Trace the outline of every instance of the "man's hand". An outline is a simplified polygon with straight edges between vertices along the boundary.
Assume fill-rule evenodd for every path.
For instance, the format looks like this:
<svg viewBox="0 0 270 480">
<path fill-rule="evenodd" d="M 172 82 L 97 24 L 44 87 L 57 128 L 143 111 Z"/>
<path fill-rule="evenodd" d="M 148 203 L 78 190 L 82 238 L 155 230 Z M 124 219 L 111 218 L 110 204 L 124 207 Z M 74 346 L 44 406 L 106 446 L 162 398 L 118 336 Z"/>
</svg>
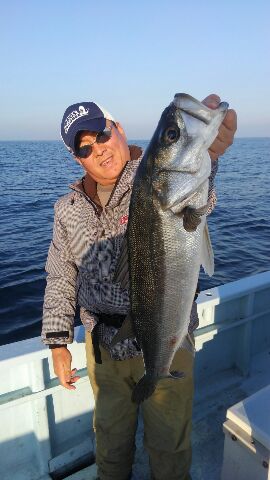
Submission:
<svg viewBox="0 0 270 480">
<path fill-rule="evenodd" d="M 210 156 L 212 160 L 217 160 L 218 157 L 224 154 L 227 148 L 233 143 L 234 137 L 237 127 L 237 116 L 235 110 L 229 109 L 219 129 L 218 135 L 213 143 L 210 147 L 208 151 Z M 217 108 L 220 102 L 220 97 L 214 94 L 211 94 L 202 101 L 206 106 L 213 109 Z"/>
<path fill-rule="evenodd" d="M 77 369 L 75 368 L 71 370 L 71 366 L 72 356 L 70 352 L 65 345 L 61 347 L 52 349 L 53 364 L 55 373 L 59 379 L 61 385 L 66 388 L 70 390 L 74 390 L 77 388 L 71 384 L 75 383 L 81 377 L 77 376 L 74 376 Z"/>
</svg>

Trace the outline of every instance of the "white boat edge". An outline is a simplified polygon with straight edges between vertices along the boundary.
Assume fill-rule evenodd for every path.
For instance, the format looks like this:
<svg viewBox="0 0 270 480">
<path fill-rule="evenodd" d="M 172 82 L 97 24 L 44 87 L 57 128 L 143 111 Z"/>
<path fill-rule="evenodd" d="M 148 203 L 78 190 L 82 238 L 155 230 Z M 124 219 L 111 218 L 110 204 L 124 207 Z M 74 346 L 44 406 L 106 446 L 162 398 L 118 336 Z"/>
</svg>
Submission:
<svg viewBox="0 0 270 480">
<path fill-rule="evenodd" d="M 81 378 L 77 383 L 76 391 L 65 390 L 54 376 L 50 350 L 42 344 L 39 337 L 0 346 L 0 359 L 1 371 L 4 378 L 0 388 L 0 413 L 1 417 L 0 450 L 1 465 L 0 474 L 2 480 L 30 480 L 61 479 L 93 463 L 95 451 L 92 424 L 94 401 L 86 370 L 84 335 L 84 326 L 75 327 L 75 338 L 70 348 L 73 359 L 73 367 L 78 368 Z M 200 326 L 195 335 L 196 347 L 196 363 L 195 368 L 196 390 L 194 410 L 194 425 L 209 415 L 211 404 L 208 399 L 215 399 L 217 405 L 219 396 L 224 399 L 224 392 L 234 389 L 236 402 L 241 394 L 239 388 L 248 395 L 269 384 L 265 369 L 269 371 L 270 327 L 270 271 L 268 271 L 201 292 L 197 300 Z M 196 467 L 194 463 L 192 478 L 196 479 Z M 141 470 L 139 480 L 145 479 Z M 211 480 L 211 471 L 207 479 Z M 256 373 L 253 377 L 254 364 Z"/>
</svg>

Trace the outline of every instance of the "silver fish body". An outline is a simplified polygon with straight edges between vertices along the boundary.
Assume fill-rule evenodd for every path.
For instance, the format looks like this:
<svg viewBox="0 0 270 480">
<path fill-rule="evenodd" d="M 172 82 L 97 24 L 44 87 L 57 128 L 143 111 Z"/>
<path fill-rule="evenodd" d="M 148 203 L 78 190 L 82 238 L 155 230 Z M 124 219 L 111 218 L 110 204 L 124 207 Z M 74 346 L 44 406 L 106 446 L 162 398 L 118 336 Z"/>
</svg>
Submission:
<svg viewBox="0 0 270 480">
<path fill-rule="evenodd" d="M 181 377 L 182 372 L 170 372 L 171 363 L 177 349 L 185 344 L 200 267 L 205 219 L 205 208 L 208 196 L 208 180 L 211 170 L 211 162 L 207 150 L 217 134 L 218 128 L 226 112 L 228 105 L 222 102 L 216 111 L 209 109 L 188 95 L 178 93 L 172 103 L 164 111 L 155 132 L 136 173 L 131 199 L 127 235 L 129 266 L 129 280 L 131 311 L 131 316 L 136 338 L 142 350 L 145 368 L 145 374 L 135 387 L 132 397 L 133 401 L 140 403 L 152 394 L 159 379 L 168 377 L 175 378 Z M 187 231 L 183 223 L 185 216 L 198 211 L 202 217 L 193 229 Z"/>
</svg>

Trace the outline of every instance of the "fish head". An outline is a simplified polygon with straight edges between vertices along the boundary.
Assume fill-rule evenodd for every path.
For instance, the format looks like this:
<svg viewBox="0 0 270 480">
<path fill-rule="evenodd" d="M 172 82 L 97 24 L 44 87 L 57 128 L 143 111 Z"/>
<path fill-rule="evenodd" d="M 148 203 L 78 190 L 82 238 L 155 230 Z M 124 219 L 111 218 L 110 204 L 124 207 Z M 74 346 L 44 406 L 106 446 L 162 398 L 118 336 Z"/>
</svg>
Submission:
<svg viewBox="0 0 270 480">
<path fill-rule="evenodd" d="M 164 110 L 152 140 L 152 150 L 156 153 L 152 157 L 154 166 L 152 178 L 153 186 L 159 201 L 164 209 L 172 208 L 184 202 L 191 196 L 207 181 L 211 171 L 211 161 L 207 151 L 218 134 L 218 130 L 228 109 L 228 104 L 222 101 L 216 109 L 211 109 L 194 98 L 186 94 L 176 94 L 172 103 Z"/>
<path fill-rule="evenodd" d="M 184 121 L 188 137 L 188 144 L 195 143 L 194 140 L 198 139 L 197 148 L 201 146 L 201 149 L 208 149 L 215 139 L 218 134 L 218 129 L 226 114 L 229 104 L 226 102 L 221 102 L 216 109 L 212 109 L 188 94 L 182 93 L 176 93 L 173 102 L 176 107 L 180 110 L 182 119 Z M 191 164 L 190 160 L 186 162 L 188 164 L 184 166 L 184 157 L 182 160 L 182 168 L 186 167 L 190 170 L 196 165 L 189 165 Z"/>
<path fill-rule="evenodd" d="M 187 140 L 187 133 L 184 121 L 181 115 L 181 111 L 173 101 L 168 107 L 166 107 L 162 114 L 156 129 L 150 142 L 145 156 L 149 159 L 148 162 L 149 170 L 152 172 L 157 171 L 161 171 L 165 169 L 170 170 L 173 165 L 177 160 L 179 153 L 184 146 Z"/>
</svg>

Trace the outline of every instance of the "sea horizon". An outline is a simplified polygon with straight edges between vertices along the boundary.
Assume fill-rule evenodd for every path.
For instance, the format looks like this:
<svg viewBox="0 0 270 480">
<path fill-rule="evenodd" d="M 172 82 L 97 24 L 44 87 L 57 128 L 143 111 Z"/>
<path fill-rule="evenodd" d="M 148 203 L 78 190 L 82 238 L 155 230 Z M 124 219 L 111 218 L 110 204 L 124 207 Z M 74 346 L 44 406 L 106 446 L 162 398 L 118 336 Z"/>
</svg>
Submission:
<svg viewBox="0 0 270 480">
<path fill-rule="evenodd" d="M 0 141 L 0 177 L 2 185 L 2 201 L 0 205 L 0 223 L 1 227 L 0 246 L 1 275 L 0 280 L 0 345 L 40 334 L 43 298 L 46 281 L 45 264 L 48 250 L 52 235 L 54 204 L 59 197 L 70 192 L 68 185 L 83 175 L 83 170 L 72 158 L 61 140 L 29 140 Z M 270 242 L 270 214 L 269 210 L 270 196 L 268 185 L 270 157 L 270 137 L 246 137 L 236 139 L 234 143 L 219 160 L 219 169 L 215 180 L 218 202 L 216 208 L 208 218 L 209 229 L 215 256 L 215 274 L 210 278 L 201 271 L 200 278 L 201 290 L 207 289 L 265 271 L 270 270 L 269 246 Z M 136 143 L 145 148 L 149 140 L 130 139 L 128 143 Z M 43 149 L 38 145 L 43 142 Z M 78 316 L 76 322 L 80 324 Z"/>
</svg>

